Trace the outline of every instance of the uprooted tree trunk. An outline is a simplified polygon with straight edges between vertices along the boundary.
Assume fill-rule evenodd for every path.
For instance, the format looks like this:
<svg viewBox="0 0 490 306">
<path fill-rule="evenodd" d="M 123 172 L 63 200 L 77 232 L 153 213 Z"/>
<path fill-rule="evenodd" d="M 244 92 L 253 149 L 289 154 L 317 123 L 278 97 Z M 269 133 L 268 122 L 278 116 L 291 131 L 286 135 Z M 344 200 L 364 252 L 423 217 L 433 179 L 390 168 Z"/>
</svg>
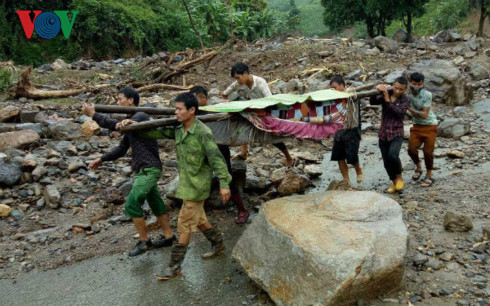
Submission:
<svg viewBox="0 0 490 306">
<path fill-rule="evenodd" d="M 110 87 L 113 85 L 109 84 L 104 84 L 89 86 L 83 88 L 63 90 L 43 90 L 35 88 L 30 82 L 29 77 L 32 67 L 29 67 L 22 73 L 17 83 L 15 93 L 15 97 L 23 97 L 31 99 L 39 99 L 62 98 L 80 94 L 86 92 L 91 92 Z"/>
<path fill-rule="evenodd" d="M 164 82 L 171 78 L 172 77 L 181 73 L 186 69 L 190 68 L 191 67 L 204 61 L 209 60 L 218 54 L 218 50 L 214 50 L 205 54 L 194 60 L 189 61 L 184 63 L 181 63 L 175 67 L 172 68 L 172 71 L 167 72 L 161 75 L 157 80 L 157 82 Z"/>
</svg>

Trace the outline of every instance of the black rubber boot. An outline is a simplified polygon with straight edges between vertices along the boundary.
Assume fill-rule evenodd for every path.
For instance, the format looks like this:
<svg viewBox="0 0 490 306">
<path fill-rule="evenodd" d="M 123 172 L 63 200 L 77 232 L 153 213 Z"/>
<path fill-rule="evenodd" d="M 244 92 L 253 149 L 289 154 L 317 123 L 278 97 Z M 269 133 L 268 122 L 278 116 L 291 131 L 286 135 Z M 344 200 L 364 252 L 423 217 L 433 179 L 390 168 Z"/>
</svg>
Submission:
<svg viewBox="0 0 490 306">
<path fill-rule="evenodd" d="M 177 244 L 172 247 L 172 252 L 169 266 L 160 273 L 156 275 L 159 280 L 168 280 L 173 278 L 181 274 L 182 270 L 181 265 L 185 257 L 187 251 L 188 245 L 181 244 Z"/>
<path fill-rule="evenodd" d="M 206 253 L 201 256 L 204 259 L 209 259 L 224 253 L 225 252 L 225 248 L 223 240 L 222 235 L 217 229 L 218 228 L 214 227 L 213 228 L 203 231 L 203 233 L 207 239 L 211 242 L 212 248 L 211 252 Z"/>
</svg>

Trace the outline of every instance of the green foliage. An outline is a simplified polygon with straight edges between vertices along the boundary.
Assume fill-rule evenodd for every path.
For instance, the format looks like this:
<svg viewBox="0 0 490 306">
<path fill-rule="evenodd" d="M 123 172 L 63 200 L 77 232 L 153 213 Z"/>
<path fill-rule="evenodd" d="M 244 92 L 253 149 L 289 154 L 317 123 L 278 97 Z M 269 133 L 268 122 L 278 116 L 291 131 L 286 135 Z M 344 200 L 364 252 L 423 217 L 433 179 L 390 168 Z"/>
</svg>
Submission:
<svg viewBox="0 0 490 306">
<path fill-rule="evenodd" d="M 200 45 L 181 0 L 44 0 L 22 0 L 6 2 L 0 8 L 0 60 L 14 59 L 17 64 L 32 64 L 36 66 L 60 57 L 67 61 L 71 61 L 82 56 L 97 59 L 103 59 L 123 56 L 150 55 L 162 50 L 175 51 L 191 48 L 199 48 Z M 232 21 L 234 33 L 237 37 L 249 40 L 292 32 L 299 22 L 298 11 L 278 12 L 268 8 L 268 0 L 232 0 Z M 52 39 L 41 39 L 34 31 L 31 39 L 26 38 L 20 21 L 15 10 L 32 8 L 47 11 L 64 9 L 78 11 L 70 37 L 66 40 L 61 34 Z M 205 45 L 224 43 L 230 38 L 228 8 L 225 0 L 188 0 L 187 2 L 192 18 Z"/>
<path fill-rule="evenodd" d="M 463 21 L 470 11 L 469 5 L 467 0 L 447 0 L 441 1 L 435 0 L 431 0 L 423 6 L 424 14 L 413 19 L 413 30 L 415 35 L 421 36 L 434 34 L 441 30 L 453 28 L 458 28 L 468 24 Z M 387 28 L 387 35 L 392 35 L 397 30 L 404 27 L 403 21 L 397 20 Z"/>
<path fill-rule="evenodd" d="M 298 26 L 291 26 L 291 27 L 299 30 L 303 35 L 310 36 L 316 35 L 321 36 L 325 35 L 329 33 L 328 29 L 323 22 L 323 13 L 324 9 L 321 4 L 321 0 L 295 0 L 293 5 L 291 1 L 283 0 L 269 0 L 269 7 L 275 10 L 292 14 L 296 9 L 299 11 L 298 20 L 292 22 L 297 22 Z"/>
<path fill-rule="evenodd" d="M 11 86 L 12 82 L 12 71 L 8 68 L 0 68 L 0 92 L 3 92 Z"/>
</svg>

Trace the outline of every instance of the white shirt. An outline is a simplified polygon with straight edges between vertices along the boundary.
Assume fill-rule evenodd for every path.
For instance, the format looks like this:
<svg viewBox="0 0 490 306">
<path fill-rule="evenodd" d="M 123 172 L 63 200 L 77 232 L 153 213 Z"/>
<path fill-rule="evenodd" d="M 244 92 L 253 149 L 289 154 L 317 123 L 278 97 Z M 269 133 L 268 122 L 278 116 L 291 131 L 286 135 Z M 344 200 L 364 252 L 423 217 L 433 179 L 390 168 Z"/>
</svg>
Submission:
<svg viewBox="0 0 490 306">
<path fill-rule="evenodd" d="M 241 85 L 236 81 L 231 84 L 223 93 L 223 94 L 227 96 L 233 92 L 237 92 L 241 97 L 247 100 L 256 99 L 271 96 L 272 94 L 267 83 L 263 78 L 253 75 L 252 74 L 253 82 L 252 88 L 250 88 L 245 84 Z"/>
</svg>

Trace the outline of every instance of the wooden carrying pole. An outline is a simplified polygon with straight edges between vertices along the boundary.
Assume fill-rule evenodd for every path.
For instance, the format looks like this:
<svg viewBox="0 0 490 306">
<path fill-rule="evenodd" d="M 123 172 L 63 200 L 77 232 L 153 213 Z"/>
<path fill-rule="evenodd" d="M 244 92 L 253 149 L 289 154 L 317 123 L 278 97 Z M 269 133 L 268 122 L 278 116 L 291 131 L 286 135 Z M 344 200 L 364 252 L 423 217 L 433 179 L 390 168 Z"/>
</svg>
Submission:
<svg viewBox="0 0 490 306">
<path fill-rule="evenodd" d="M 95 111 L 101 113 L 121 113 L 132 114 L 138 112 L 143 112 L 150 115 L 175 115 L 175 108 L 164 108 L 142 107 L 127 107 L 123 106 L 105 105 L 95 105 Z"/>
<path fill-rule="evenodd" d="M 144 112 L 151 115 L 174 115 L 174 109 L 168 108 L 131 107 L 112 106 L 100 105 L 96 105 L 96 111 L 110 113 L 127 113 Z M 139 130 L 151 129 L 159 127 L 170 126 L 178 123 L 177 118 L 173 117 L 171 118 L 160 119 L 149 121 L 135 123 L 120 129 L 121 132 L 127 132 Z M 225 113 L 216 113 L 207 115 L 197 116 L 198 119 L 204 122 L 218 121 L 229 117 L 233 114 Z M 356 98 L 360 99 L 380 94 L 382 93 L 377 90 L 372 90 L 368 91 L 361 91 L 356 94 Z M 391 85 L 387 90 L 392 90 Z"/>
<path fill-rule="evenodd" d="M 153 129 L 158 127 L 162 127 L 174 125 L 178 123 L 177 119 L 175 118 L 169 118 L 140 122 L 129 125 L 124 127 L 119 130 L 121 132 L 127 132 L 141 130 Z M 217 121 L 220 120 L 225 119 L 231 116 L 230 114 L 226 113 L 218 113 L 214 114 L 210 114 L 195 117 L 203 122 Z"/>
</svg>

